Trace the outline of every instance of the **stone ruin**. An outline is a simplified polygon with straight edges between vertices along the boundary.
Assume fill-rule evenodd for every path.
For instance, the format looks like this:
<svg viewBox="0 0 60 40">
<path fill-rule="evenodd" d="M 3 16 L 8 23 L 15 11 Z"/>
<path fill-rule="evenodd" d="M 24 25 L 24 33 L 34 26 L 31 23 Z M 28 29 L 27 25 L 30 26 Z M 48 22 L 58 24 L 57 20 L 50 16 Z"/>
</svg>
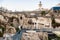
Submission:
<svg viewBox="0 0 60 40">
<path fill-rule="evenodd" d="M 48 34 L 45 32 L 29 32 L 27 33 L 23 33 L 22 36 L 21 40 L 48 40 Z"/>
</svg>

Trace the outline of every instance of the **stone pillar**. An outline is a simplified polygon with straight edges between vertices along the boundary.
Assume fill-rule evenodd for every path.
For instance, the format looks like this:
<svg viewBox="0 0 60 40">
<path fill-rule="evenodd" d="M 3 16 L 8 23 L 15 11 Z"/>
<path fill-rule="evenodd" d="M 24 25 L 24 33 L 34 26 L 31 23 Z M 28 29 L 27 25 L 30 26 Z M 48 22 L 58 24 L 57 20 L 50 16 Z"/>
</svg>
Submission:
<svg viewBox="0 0 60 40">
<path fill-rule="evenodd" d="M 50 28 L 52 28 L 51 23 L 52 22 L 50 17 L 49 21 L 50 19 Z"/>
<path fill-rule="evenodd" d="M 36 25 L 34 22 L 34 29 Z"/>
<path fill-rule="evenodd" d="M 48 40 L 48 36 L 47 32 L 44 32 L 43 35 L 43 40 Z"/>
<path fill-rule="evenodd" d="M 44 22 L 44 29 L 46 24 L 46 19 Z"/>
<path fill-rule="evenodd" d="M 38 29 L 38 26 L 39 22 L 40 21 L 36 20 L 36 29 Z"/>
</svg>

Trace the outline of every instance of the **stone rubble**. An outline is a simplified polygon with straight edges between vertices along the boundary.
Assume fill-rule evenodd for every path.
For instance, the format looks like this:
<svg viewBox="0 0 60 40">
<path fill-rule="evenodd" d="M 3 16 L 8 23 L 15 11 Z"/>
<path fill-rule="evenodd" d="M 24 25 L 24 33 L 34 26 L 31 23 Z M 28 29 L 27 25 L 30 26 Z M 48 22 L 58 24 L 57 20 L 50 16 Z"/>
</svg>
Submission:
<svg viewBox="0 0 60 40">
<path fill-rule="evenodd" d="M 44 32 L 30 32 L 26 33 L 23 33 L 21 40 L 48 40 L 48 36 L 46 32 L 42 33 Z"/>
</svg>

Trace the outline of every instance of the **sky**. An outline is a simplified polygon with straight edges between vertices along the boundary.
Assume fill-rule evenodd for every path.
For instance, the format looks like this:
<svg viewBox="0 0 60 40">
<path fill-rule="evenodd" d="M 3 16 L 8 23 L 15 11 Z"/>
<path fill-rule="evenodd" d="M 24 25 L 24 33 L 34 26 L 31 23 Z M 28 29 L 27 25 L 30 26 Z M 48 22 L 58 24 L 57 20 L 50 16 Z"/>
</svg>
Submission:
<svg viewBox="0 0 60 40">
<path fill-rule="evenodd" d="M 39 8 L 38 4 L 39 4 L 40 1 L 41 1 L 43 5 L 41 6 L 44 8 L 48 8 L 49 9 L 56 5 L 56 4 L 60 3 L 60 0 L 4 0 L 0 0 L 0 8 L 2 6 L 3 7 L 10 10 L 15 11 L 15 10 L 18 11 L 26 11 L 35 10 Z"/>
</svg>

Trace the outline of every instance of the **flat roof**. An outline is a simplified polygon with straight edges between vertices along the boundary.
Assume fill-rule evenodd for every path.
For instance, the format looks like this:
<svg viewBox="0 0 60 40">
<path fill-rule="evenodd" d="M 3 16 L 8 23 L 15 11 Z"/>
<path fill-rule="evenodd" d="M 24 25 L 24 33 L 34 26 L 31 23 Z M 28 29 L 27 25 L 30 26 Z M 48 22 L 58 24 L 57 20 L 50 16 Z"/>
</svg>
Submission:
<svg viewBox="0 0 60 40">
<path fill-rule="evenodd" d="M 53 7 L 53 10 L 60 10 L 60 7 Z"/>
</svg>

